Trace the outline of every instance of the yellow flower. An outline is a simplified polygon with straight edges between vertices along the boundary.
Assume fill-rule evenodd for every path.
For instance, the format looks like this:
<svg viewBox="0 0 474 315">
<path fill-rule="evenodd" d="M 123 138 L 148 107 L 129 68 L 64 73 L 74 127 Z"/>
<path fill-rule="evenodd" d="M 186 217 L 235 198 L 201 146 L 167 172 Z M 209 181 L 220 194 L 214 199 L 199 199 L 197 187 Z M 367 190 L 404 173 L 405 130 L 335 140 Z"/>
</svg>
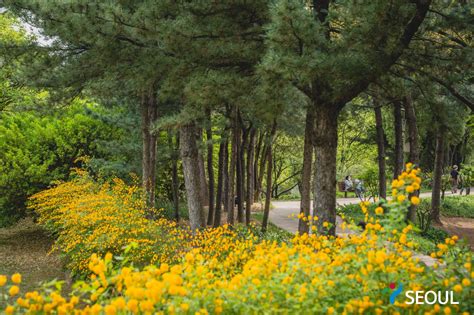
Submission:
<svg viewBox="0 0 474 315">
<path fill-rule="evenodd" d="M 329 315 L 334 314 L 335 310 L 334 307 L 329 307 L 327 310 L 327 314 Z"/>
<path fill-rule="evenodd" d="M 5 314 L 10 315 L 14 313 L 14 307 L 10 305 L 6 307 L 5 310 Z"/>
<path fill-rule="evenodd" d="M 384 209 L 382 207 L 378 207 L 375 209 L 375 213 L 378 215 L 382 215 L 384 213 Z"/>
<path fill-rule="evenodd" d="M 401 195 L 398 195 L 397 199 L 399 202 L 403 202 L 406 198 L 405 195 L 399 194 Z"/>
<path fill-rule="evenodd" d="M 19 292 L 20 291 L 18 286 L 14 285 L 11 288 L 10 286 L 9 292 L 10 296 L 14 296 L 18 294 Z"/>
<path fill-rule="evenodd" d="M 7 277 L 4 275 L 0 275 L 0 287 L 4 286 L 5 285 L 7 281 Z"/>
<path fill-rule="evenodd" d="M 412 196 L 411 199 L 410 198 L 412 204 L 414 205 L 418 205 L 420 202 L 420 201 L 419 197 L 415 196 Z"/>
<path fill-rule="evenodd" d="M 13 283 L 20 284 L 22 279 L 21 274 L 17 273 L 16 273 L 12 275 L 11 278 Z"/>
<path fill-rule="evenodd" d="M 456 284 L 453 288 L 454 291 L 459 293 L 460 292 L 463 290 L 462 286 L 458 284 L 457 286 Z"/>
<path fill-rule="evenodd" d="M 180 308 L 184 311 L 190 310 L 189 309 L 189 304 L 186 303 L 182 303 L 180 306 Z"/>
<path fill-rule="evenodd" d="M 447 315 L 451 314 L 451 310 L 448 306 L 446 307 L 445 307 L 443 311 L 445 312 L 443 313 Z"/>
<path fill-rule="evenodd" d="M 467 287 L 470 286 L 471 283 L 469 279 L 465 278 L 462 280 L 462 285 Z"/>
<path fill-rule="evenodd" d="M 327 228 L 329 225 L 329 223 L 328 222 L 324 222 L 323 225 L 323 227 Z"/>
<path fill-rule="evenodd" d="M 406 192 L 411 193 L 414 191 L 414 187 L 412 186 L 407 186 L 406 188 Z"/>
</svg>

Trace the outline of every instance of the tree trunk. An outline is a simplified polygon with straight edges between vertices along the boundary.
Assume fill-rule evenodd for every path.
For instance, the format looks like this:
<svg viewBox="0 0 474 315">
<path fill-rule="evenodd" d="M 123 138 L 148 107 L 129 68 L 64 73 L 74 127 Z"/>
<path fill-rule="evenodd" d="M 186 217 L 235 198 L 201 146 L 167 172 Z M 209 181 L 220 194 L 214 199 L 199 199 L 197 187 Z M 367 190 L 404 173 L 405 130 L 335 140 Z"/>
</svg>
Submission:
<svg viewBox="0 0 474 315">
<path fill-rule="evenodd" d="M 218 177 L 217 184 L 216 201 L 214 221 L 214 227 L 218 227 L 220 225 L 222 208 L 223 190 L 223 185 L 226 185 L 226 180 L 224 180 L 224 166 L 227 168 L 225 161 L 227 152 L 226 148 L 227 144 L 227 140 L 221 137 L 221 142 L 219 146 L 218 169 Z"/>
<path fill-rule="evenodd" d="M 336 162 L 338 134 L 337 133 L 339 109 L 335 105 L 325 104 L 313 104 L 315 107 L 315 125 L 313 141 L 314 149 L 316 153 L 315 164 L 313 207 L 313 216 L 317 216 L 319 219 L 316 223 L 319 233 L 324 234 L 335 235 L 336 215 Z M 325 222 L 329 223 L 329 227 L 324 227 Z"/>
<path fill-rule="evenodd" d="M 180 145 L 186 191 L 187 193 L 187 201 L 190 224 L 192 230 L 204 228 L 206 223 L 205 218 L 205 214 L 202 203 L 202 195 L 199 165 L 199 154 L 196 141 L 196 137 L 197 129 L 194 124 L 189 124 L 181 127 L 180 132 Z"/>
<path fill-rule="evenodd" d="M 435 222 L 441 224 L 440 217 L 440 210 L 441 200 L 440 196 L 442 183 L 443 164 L 445 144 L 444 130 L 439 130 L 436 137 L 436 146 L 434 167 L 433 176 L 432 198 L 431 201 L 431 219 Z"/>
<path fill-rule="evenodd" d="M 381 105 L 375 97 L 374 99 L 374 107 L 376 127 L 376 139 L 378 155 L 377 154 L 378 166 L 379 193 L 380 198 L 386 199 L 386 162 L 384 137 L 383 120 L 382 116 Z"/>
<path fill-rule="evenodd" d="M 256 200 L 260 202 L 262 189 L 263 179 L 265 172 L 266 160 L 268 156 L 268 145 L 269 144 L 265 143 L 262 150 L 262 155 L 260 159 L 260 164 L 258 174 L 256 189 Z"/>
<path fill-rule="evenodd" d="M 148 207 L 153 208 L 155 205 L 155 200 L 156 166 L 156 136 L 151 130 L 153 124 L 157 118 L 157 104 L 155 92 L 153 90 L 143 94 L 141 105 L 142 109 L 141 111 L 142 125 L 142 138 L 143 142 L 142 153 L 142 177 L 143 187 L 146 197 L 146 202 Z"/>
<path fill-rule="evenodd" d="M 314 130 L 314 118 L 313 107 L 311 106 L 307 109 L 306 118 L 305 131 L 304 138 L 303 161 L 303 165 L 301 179 L 301 192 L 300 213 L 303 213 L 306 218 L 310 215 L 311 199 L 311 178 L 312 172 L 313 154 L 313 150 L 312 137 Z M 305 221 L 300 218 L 299 221 L 298 230 L 300 234 L 309 233 L 309 221 Z"/>
<path fill-rule="evenodd" d="M 264 132 L 259 132 L 259 134 L 256 148 L 254 154 L 254 194 L 252 198 L 252 203 L 258 201 L 259 189 L 258 185 L 259 171 L 258 167 L 259 165 L 259 159 L 263 141 L 264 137 Z"/>
<path fill-rule="evenodd" d="M 200 178 L 199 177 L 200 183 L 201 194 L 202 202 L 203 206 L 208 206 L 208 202 L 209 198 L 208 193 L 208 186 L 206 178 L 205 166 L 203 154 L 200 150 L 202 142 L 202 129 L 200 128 L 196 128 L 197 132 L 196 133 L 197 143 L 199 144 L 198 149 L 198 162 Z"/>
<path fill-rule="evenodd" d="M 273 163 L 272 158 L 272 144 L 274 136 L 276 132 L 276 121 L 273 122 L 272 130 L 270 134 L 268 139 L 267 152 L 267 158 L 266 156 L 267 163 L 266 192 L 266 196 L 264 209 L 264 213 L 262 223 L 262 232 L 266 232 L 268 225 L 271 198 L 272 180 L 272 167 Z"/>
<path fill-rule="evenodd" d="M 400 101 L 395 101 L 393 105 L 394 125 L 395 146 L 394 147 L 394 171 L 393 178 L 396 179 L 402 173 L 403 169 L 403 160 L 404 162 L 403 153 L 403 134 L 402 109 Z"/>
<path fill-rule="evenodd" d="M 237 129 L 235 125 L 235 117 L 232 120 L 232 136 L 231 149 L 230 160 L 228 182 L 229 180 L 228 202 L 227 206 L 228 216 L 228 224 L 234 224 L 234 219 L 235 213 L 234 215 L 235 197 L 235 175 L 236 171 L 237 151 L 237 143 L 240 141 L 239 136 Z"/>
<path fill-rule="evenodd" d="M 239 117 L 237 117 L 235 131 L 236 129 L 236 175 L 237 209 L 237 220 L 240 224 L 244 222 L 244 216 L 243 201 L 244 197 L 243 190 L 243 159 L 242 157 L 243 153 L 243 149 L 242 132 L 241 123 L 240 125 Z"/>
<path fill-rule="evenodd" d="M 420 150 L 418 140 L 418 132 L 416 116 L 414 107 L 412 99 L 409 94 L 404 100 L 405 115 L 407 124 L 409 147 L 410 147 L 408 161 L 412 163 L 417 167 L 418 167 L 420 160 Z M 407 220 L 412 222 L 416 222 L 416 205 L 411 205 L 407 214 Z M 419 190 L 409 195 L 409 198 L 419 195 Z"/>
<path fill-rule="evenodd" d="M 172 166 L 172 191 L 174 211 L 174 216 L 176 221 L 178 222 L 180 218 L 179 213 L 179 192 L 178 169 L 178 158 L 177 153 L 175 147 L 173 143 L 173 138 L 170 132 L 168 132 L 168 140 L 169 148 L 171 152 Z M 177 137 L 177 146 L 179 149 L 179 134 Z"/>
<path fill-rule="evenodd" d="M 247 155 L 247 160 L 246 167 L 247 165 L 246 188 L 246 224 L 248 225 L 250 224 L 251 208 L 253 203 L 254 189 L 254 161 L 255 137 L 256 130 L 253 128 L 251 128 L 249 137 Z"/>
<path fill-rule="evenodd" d="M 208 204 L 209 206 L 207 222 L 208 225 L 212 225 L 214 221 L 214 180 L 213 157 L 213 145 L 212 136 L 211 115 L 211 111 L 209 110 L 207 111 L 208 121 L 208 125 L 206 129 L 207 141 L 207 164 L 209 184 L 208 197 L 209 195 Z"/>
</svg>

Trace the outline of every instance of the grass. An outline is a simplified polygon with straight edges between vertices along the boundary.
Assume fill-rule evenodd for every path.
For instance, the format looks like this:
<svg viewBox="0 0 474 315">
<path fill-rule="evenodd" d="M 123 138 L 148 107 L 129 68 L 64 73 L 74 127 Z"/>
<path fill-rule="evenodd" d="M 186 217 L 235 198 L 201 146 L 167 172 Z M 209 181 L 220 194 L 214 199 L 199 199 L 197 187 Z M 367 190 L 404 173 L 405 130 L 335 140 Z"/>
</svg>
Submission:
<svg viewBox="0 0 474 315">
<path fill-rule="evenodd" d="M 294 234 L 283 229 L 277 226 L 270 222 L 268 222 L 267 230 L 264 236 L 265 239 L 280 242 L 287 242 L 294 237 Z M 263 212 L 256 212 L 251 214 L 252 221 L 257 224 L 257 229 L 253 232 L 257 234 L 261 234 L 261 223 L 263 219 Z"/>
<path fill-rule="evenodd" d="M 440 211 L 443 216 L 450 217 L 457 217 L 474 218 L 474 195 L 462 196 L 456 195 L 458 196 L 447 196 L 442 200 L 441 207 Z M 431 203 L 431 198 L 423 199 L 419 207 L 424 207 L 429 208 Z"/>
<path fill-rule="evenodd" d="M 17 272 L 22 274 L 22 279 L 21 288 L 22 292 L 38 289 L 40 282 L 48 282 L 54 279 L 61 280 L 67 280 L 67 275 L 57 254 L 48 254 L 51 248 L 53 241 L 46 233 L 29 218 L 21 220 L 16 224 L 7 228 L 0 228 L 0 274 L 10 275 Z M 66 285 L 64 290 L 69 290 Z"/>
</svg>

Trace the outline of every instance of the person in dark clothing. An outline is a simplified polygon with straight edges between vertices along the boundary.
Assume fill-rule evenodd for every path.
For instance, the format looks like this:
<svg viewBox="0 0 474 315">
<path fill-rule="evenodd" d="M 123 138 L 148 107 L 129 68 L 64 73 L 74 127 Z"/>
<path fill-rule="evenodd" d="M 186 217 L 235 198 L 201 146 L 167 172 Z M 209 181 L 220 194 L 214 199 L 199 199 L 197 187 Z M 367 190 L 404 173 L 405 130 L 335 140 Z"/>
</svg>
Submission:
<svg viewBox="0 0 474 315">
<path fill-rule="evenodd" d="M 457 192 L 459 177 L 458 167 L 457 165 L 453 165 L 452 170 L 450 174 L 451 176 L 451 180 L 452 188 L 451 190 L 453 194 Z"/>
</svg>

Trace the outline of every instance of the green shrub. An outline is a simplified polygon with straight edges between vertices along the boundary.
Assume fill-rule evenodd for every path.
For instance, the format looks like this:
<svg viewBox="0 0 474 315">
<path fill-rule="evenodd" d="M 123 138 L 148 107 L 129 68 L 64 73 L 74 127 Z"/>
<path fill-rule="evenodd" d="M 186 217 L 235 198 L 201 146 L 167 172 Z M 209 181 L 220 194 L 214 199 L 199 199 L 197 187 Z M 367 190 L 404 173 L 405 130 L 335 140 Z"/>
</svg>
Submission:
<svg viewBox="0 0 474 315">
<path fill-rule="evenodd" d="M 449 196 L 445 197 L 442 201 L 440 210 L 442 215 L 449 217 L 459 217 L 474 218 L 474 195 L 470 195 L 466 196 Z M 427 209 L 431 208 L 431 199 L 423 199 L 419 206 L 419 207 Z"/>
<path fill-rule="evenodd" d="M 82 156 L 90 156 L 95 155 L 97 148 L 96 140 L 110 138 L 111 132 L 109 127 L 103 123 L 90 117 L 81 110 L 70 109 L 61 115 L 40 117 L 31 113 L 0 113 L 0 120 L 0 180 L 0 226 L 12 223 L 17 219 L 25 215 L 25 203 L 28 196 L 45 188 L 53 181 L 67 179 L 70 168 L 79 165 L 77 159 Z"/>
</svg>

